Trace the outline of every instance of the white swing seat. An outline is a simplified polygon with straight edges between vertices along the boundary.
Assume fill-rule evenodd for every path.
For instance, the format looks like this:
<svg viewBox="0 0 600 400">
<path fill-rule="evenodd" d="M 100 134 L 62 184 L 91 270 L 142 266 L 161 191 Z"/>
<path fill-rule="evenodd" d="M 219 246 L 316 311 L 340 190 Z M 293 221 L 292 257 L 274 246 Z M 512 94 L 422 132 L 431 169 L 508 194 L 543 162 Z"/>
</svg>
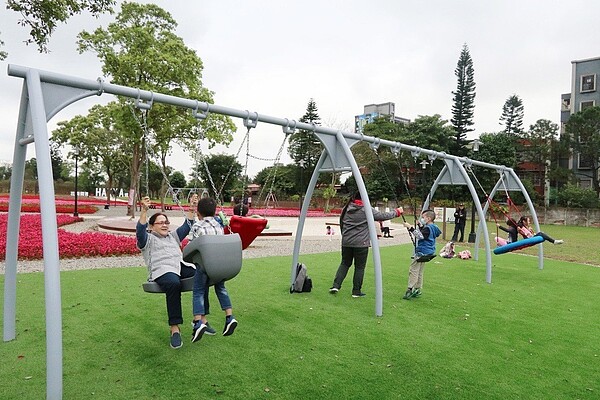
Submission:
<svg viewBox="0 0 600 400">
<path fill-rule="evenodd" d="M 242 242 L 239 234 L 228 234 L 224 235 L 203 235 L 190 241 L 183 249 L 183 257 L 184 261 L 193 263 L 206 272 L 209 280 L 209 285 L 213 285 L 218 282 L 225 281 L 233 278 L 240 272 L 242 265 Z"/>
</svg>

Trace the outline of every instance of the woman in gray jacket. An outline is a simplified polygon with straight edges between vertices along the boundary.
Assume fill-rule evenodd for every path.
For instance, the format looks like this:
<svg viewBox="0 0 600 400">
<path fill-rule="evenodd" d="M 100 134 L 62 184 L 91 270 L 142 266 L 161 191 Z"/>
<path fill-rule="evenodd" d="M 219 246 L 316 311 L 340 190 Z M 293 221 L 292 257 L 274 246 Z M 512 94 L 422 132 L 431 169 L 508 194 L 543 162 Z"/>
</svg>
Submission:
<svg viewBox="0 0 600 400">
<path fill-rule="evenodd" d="M 366 296 L 361 290 L 363 281 L 365 268 L 368 255 L 368 249 L 371 245 L 366 215 L 364 210 L 364 206 L 359 192 L 355 192 L 343 209 L 340 218 L 340 228 L 342 236 L 341 262 L 336 273 L 330 293 L 335 294 L 339 291 L 351 265 L 354 259 L 354 269 L 352 296 L 357 298 Z M 393 211 L 387 212 L 380 212 L 373 209 L 373 214 L 374 220 L 379 221 L 388 220 L 400 216 L 403 212 L 403 208 L 398 208 Z"/>
</svg>

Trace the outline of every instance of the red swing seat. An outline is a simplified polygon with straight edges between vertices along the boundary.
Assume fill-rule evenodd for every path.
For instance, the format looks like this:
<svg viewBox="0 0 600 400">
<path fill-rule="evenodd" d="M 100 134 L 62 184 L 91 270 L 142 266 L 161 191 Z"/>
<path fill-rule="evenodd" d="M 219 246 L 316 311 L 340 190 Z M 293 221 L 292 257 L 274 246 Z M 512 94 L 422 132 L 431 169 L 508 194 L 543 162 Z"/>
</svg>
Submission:
<svg viewBox="0 0 600 400">
<path fill-rule="evenodd" d="M 269 220 L 262 218 L 244 217 L 235 215 L 229 218 L 229 225 L 224 228 L 226 234 L 231 232 L 239 234 L 242 242 L 242 249 L 246 249 L 255 239 L 256 237 L 260 235 L 265 228 Z"/>
</svg>

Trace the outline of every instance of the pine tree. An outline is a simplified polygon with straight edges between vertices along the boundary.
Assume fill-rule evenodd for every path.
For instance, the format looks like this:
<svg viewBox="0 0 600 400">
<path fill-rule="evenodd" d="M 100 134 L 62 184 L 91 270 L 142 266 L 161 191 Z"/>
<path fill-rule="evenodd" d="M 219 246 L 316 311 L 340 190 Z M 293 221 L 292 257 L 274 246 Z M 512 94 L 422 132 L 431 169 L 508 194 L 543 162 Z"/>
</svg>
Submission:
<svg viewBox="0 0 600 400">
<path fill-rule="evenodd" d="M 300 129 L 289 137 L 289 143 L 288 152 L 291 158 L 298 164 L 301 160 L 307 168 L 312 169 L 316 164 L 322 152 L 322 147 L 319 140 L 312 131 Z M 300 118 L 299 122 L 320 126 L 320 118 L 319 116 L 316 102 L 311 98 L 308 103 L 305 114 Z"/>
<path fill-rule="evenodd" d="M 456 141 L 455 146 L 452 150 L 453 154 L 461 156 L 466 155 L 466 150 L 464 146 L 466 143 L 466 134 L 474 129 L 471 128 L 473 123 L 475 92 L 475 87 L 473 63 L 468 47 L 465 43 L 462 48 L 455 72 L 457 79 L 457 90 L 452 92 L 453 96 L 452 117 L 451 122 L 454 128 Z"/>
<path fill-rule="evenodd" d="M 523 133 L 523 127 L 524 107 L 522 101 L 517 94 L 512 94 L 506 101 L 503 107 L 502 114 L 500 118 L 501 124 L 503 123 L 505 127 L 504 132 L 511 134 L 519 135 Z"/>
</svg>

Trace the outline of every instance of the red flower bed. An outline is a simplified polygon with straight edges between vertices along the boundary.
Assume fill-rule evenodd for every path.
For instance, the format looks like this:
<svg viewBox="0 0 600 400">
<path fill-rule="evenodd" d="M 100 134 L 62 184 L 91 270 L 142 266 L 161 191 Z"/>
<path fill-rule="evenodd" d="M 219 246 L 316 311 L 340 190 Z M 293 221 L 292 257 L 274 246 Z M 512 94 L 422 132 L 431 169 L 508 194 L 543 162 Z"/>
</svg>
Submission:
<svg viewBox="0 0 600 400">
<path fill-rule="evenodd" d="M 21 206 L 21 212 L 34 213 L 40 213 L 40 208 L 39 203 L 27 203 L 23 202 Z M 62 204 L 56 203 L 56 212 L 60 214 L 74 214 L 74 204 Z M 78 214 L 94 214 L 98 209 L 97 207 L 90 205 L 78 205 Z M 0 201 L 0 212 L 8 212 L 8 202 L 4 202 Z"/>
<path fill-rule="evenodd" d="M 97 232 L 73 233 L 58 229 L 58 235 L 59 253 L 61 258 L 70 258 L 127 255 L 132 254 L 139 254 L 134 237 L 116 235 Z M 41 218 L 39 214 L 27 214 L 21 216 L 18 250 L 19 259 L 26 259 L 30 260 L 43 258 L 42 243 Z M 4 260 L 6 255 L 6 236 L 7 214 L 0 214 L 0 260 Z M 57 220 L 58 226 L 79 222 L 83 218 L 64 215 L 58 215 Z"/>
</svg>

